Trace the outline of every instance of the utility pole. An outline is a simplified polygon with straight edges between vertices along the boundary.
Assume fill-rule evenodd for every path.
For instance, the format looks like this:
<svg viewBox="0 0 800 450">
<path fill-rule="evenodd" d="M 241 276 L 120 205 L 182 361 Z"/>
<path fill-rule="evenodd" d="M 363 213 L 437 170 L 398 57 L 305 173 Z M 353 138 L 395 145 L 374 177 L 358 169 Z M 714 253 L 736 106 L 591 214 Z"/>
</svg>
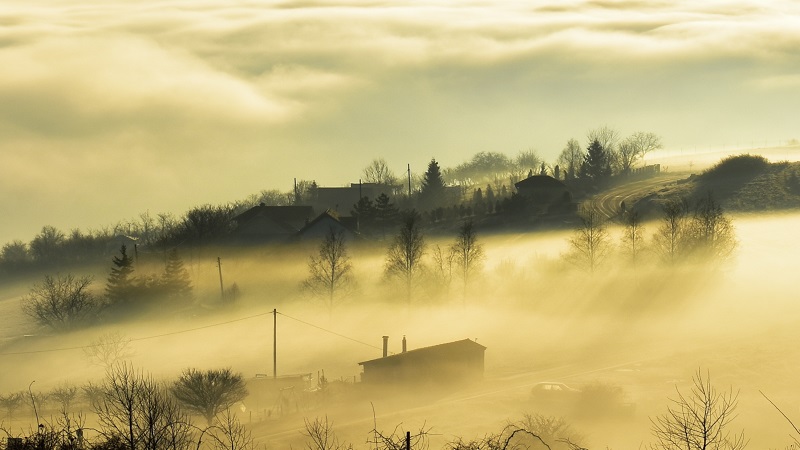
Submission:
<svg viewBox="0 0 800 450">
<path fill-rule="evenodd" d="M 273 379 L 277 379 L 277 345 L 276 341 L 277 333 L 276 329 L 277 319 L 277 310 L 273 308 Z"/>
<path fill-rule="evenodd" d="M 412 195 L 411 181 L 411 177 L 410 164 L 408 164 L 408 170 L 407 168 L 408 178 L 408 194 L 410 200 Z"/>
<path fill-rule="evenodd" d="M 221 300 L 224 305 L 225 302 L 224 287 L 221 266 L 221 259 L 219 256 L 217 259 L 219 274 L 220 287 L 221 295 Z"/>
</svg>

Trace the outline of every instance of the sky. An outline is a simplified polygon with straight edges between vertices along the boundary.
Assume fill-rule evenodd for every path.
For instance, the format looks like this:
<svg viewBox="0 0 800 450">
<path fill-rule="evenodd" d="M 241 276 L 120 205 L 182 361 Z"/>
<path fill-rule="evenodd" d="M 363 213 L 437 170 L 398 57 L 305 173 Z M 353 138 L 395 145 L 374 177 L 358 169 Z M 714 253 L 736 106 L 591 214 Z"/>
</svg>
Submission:
<svg viewBox="0 0 800 450">
<path fill-rule="evenodd" d="M 651 131 L 660 135 L 667 149 L 783 143 L 800 137 L 797 118 L 800 91 L 800 3 L 789 1 L 502 1 L 313 1 L 3 0 L 0 19 L 0 244 L 17 238 L 27 242 L 46 224 L 66 231 L 96 229 L 149 212 L 180 215 L 191 207 L 239 200 L 263 189 L 291 190 L 293 178 L 312 179 L 324 186 L 338 186 L 357 181 L 364 167 L 375 158 L 385 158 L 395 172 L 423 171 L 432 157 L 445 167 L 456 166 L 481 150 L 513 154 L 533 148 L 551 162 L 571 137 L 584 143 L 587 130 L 608 124 L 622 132 Z"/>
</svg>

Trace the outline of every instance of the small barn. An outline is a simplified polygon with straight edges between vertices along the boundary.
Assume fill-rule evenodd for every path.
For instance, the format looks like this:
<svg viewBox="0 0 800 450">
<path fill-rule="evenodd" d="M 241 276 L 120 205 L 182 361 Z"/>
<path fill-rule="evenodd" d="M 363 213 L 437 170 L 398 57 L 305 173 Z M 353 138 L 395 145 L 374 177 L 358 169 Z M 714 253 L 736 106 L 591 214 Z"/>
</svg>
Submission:
<svg viewBox="0 0 800 450">
<path fill-rule="evenodd" d="M 484 353 L 487 348 L 474 341 L 467 339 L 406 351 L 404 338 L 403 350 L 400 354 L 387 355 L 387 338 L 384 336 L 384 357 L 358 363 L 364 368 L 361 377 L 361 381 L 366 384 L 407 384 L 440 385 L 478 381 L 483 378 L 484 368 Z"/>
</svg>

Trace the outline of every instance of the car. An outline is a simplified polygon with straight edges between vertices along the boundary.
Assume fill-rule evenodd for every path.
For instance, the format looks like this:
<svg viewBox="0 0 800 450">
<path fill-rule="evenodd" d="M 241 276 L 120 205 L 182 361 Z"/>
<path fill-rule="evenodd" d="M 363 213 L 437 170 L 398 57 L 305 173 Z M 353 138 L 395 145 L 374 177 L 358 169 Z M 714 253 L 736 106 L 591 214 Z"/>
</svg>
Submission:
<svg viewBox="0 0 800 450">
<path fill-rule="evenodd" d="M 531 391 L 531 396 L 547 396 L 551 397 L 562 396 L 571 396 L 580 393 L 580 390 L 574 388 L 560 382 L 541 382 L 534 385 Z"/>
</svg>

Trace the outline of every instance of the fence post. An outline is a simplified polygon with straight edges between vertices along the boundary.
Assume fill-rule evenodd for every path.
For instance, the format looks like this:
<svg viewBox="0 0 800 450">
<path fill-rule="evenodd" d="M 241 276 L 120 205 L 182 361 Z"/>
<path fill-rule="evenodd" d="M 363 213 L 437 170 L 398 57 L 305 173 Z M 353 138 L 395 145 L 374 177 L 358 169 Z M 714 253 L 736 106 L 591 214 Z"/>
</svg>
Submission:
<svg viewBox="0 0 800 450">
<path fill-rule="evenodd" d="M 407 450 L 411 450 L 411 436 L 410 431 L 407 431 L 406 434 L 406 439 L 405 443 L 406 443 L 405 449 Z"/>
</svg>

